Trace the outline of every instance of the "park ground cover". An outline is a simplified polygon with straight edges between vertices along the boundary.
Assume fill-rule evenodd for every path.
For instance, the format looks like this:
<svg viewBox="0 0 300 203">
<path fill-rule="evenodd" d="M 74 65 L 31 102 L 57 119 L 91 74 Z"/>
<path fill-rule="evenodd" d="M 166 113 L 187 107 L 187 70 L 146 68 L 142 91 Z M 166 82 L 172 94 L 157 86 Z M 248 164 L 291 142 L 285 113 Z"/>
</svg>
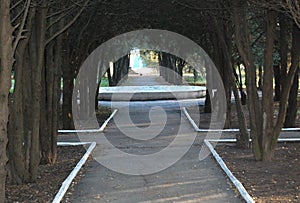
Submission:
<svg viewBox="0 0 300 203">
<path fill-rule="evenodd" d="M 33 183 L 25 183 L 17 185 L 8 183 L 6 185 L 6 197 L 5 202 L 9 203 L 16 202 L 22 203 L 33 202 L 51 202 L 61 186 L 61 185 L 66 178 L 71 172 L 82 157 L 86 151 L 83 146 L 58 146 L 57 153 L 57 161 L 55 164 L 39 165 L 39 175 L 37 180 Z M 111 114 L 111 109 L 106 107 L 100 107 L 96 115 L 100 126 Z"/>
<path fill-rule="evenodd" d="M 218 143 L 216 149 L 217 152 L 234 175 L 243 185 L 253 199 L 258 203 L 273 202 L 300 202 L 300 143 L 298 142 L 284 142 L 282 143 L 278 143 L 273 160 L 268 162 L 255 161 L 253 156 L 252 149 L 242 149 L 236 147 L 235 143 Z M 201 113 L 200 117 L 193 113 L 196 109 L 189 107 L 188 110 L 192 118 L 198 123 L 200 128 L 208 128 L 210 119 L 210 114 Z M 231 128 L 238 128 L 238 123 L 237 114 L 235 110 L 235 104 L 232 105 L 231 120 Z M 298 109 L 298 114 L 296 120 L 296 127 L 300 128 L 300 112 Z M 246 106 L 242 107 L 247 118 L 248 126 L 249 124 L 249 115 Z M 299 131 L 295 131 L 292 136 L 300 138 Z M 274 103 L 275 112 L 278 111 L 278 103 Z M 282 134 L 286 137 L 292 133 L 286 134 L 288 135 Z M 299 110 L 300 103 L 298 100 L 298 108 Z M 202 107 L 199 111 L 203 112 Z"/>
</svg>

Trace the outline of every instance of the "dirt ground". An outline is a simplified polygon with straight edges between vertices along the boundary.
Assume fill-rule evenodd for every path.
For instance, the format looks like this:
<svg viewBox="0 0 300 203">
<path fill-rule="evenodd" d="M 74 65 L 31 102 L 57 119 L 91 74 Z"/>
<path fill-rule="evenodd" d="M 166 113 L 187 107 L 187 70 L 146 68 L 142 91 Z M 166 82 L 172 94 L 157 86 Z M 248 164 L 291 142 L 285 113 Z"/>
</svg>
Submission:
<svg viewBox="0 0 300 203">
<path fill-rule="evenodd" d="M 253 158 L 251 150 L 242 150 L 228 144 L 218 145 L 216 149 L 235 176 L 239 179 L 256 202 L 300 202 L 300 153 L 300 143 L 284 143 L 278 145 L 273 162 L 256 162 Z M 85 151 L 84 147 L 79 146 L 75 147 L 58 147 L 58 160 L 56 164 L 52 165 L 46 165 L 40 166 L 40 172 L 38 180 L 34 183 L 18 185 L 13 185 L 7 184 L 6 191 L 6 202 L 51 202 L 62 183 L 83 155 Z M 96 114 L 100 124 L 111 114 L 108 109 L 104 114 Z M 200 119 L 205 121 L 209 115 L 202 115 Z M 235 124 L 236 118 L 233 111 L 233 127 Z M 299 124 L 299 116 L 296 124 Z"/>
<path fill-rule="evenodd" d="M 251 149 L 247 150 L 240 149 L 235 147 L 235 144 L 218 144 L 217 151 L 224 160 L 224 161 L 228 167 L 241 182 L 249 193 L 254 199 L 255 201 L 260 203 L 264 202 L 300 202 L 300 142 L 296 143 L 280 143 L 277 148 L 274 160 L 270 162 L 256 162 L 253 157 Z M 203 113 L 203 106 L 199 110 L 195 107 L 189 107 L 188 111 L 195 122 L 200 124 L 199 128 L 208 128 L 210 121 L 210 114 Z M 238 125 L 237 115 L 234 104 L 232 107 L 230 128 L 238 128 L 239 124 Z M 298 112 L 296 120 L 296 127 L 300 127 L 300 101 L 298 101 Z M 248 127 L 249 125 L 249 115 L 247 111 L 247 107 L 243 105 L 243 109 L 247 118 Z M 200 117 L 192 112 L 201 112 Z M 278 103 L 275 103 L 275 109 L 278 109 Z M 277 120 L 275 116 L 273 120 Z"/>
<path fill-rule="evenodd" d="M 254 160 L 251 150 L 245 150 L 236 148 L 233 144 L 222 144 L 217 146 L 216 149 L 220 156 L 221 156 L 228 167 L 242 184 L 255 201 L 259 203 L 272 202 L 300 202 L 300 142 L 296 143 L 282 143 L 278 144 L 275 155 L 274 160 L 270 162 L 258 162 Z"/>
<path fill-rule="evenodd" d="M 83 146 L 64 146 L 62 147 L 58 147 L 57 155 L 58 153 L 57 162 L 52 165 L 43 165 L 39 166 L 39 174 L 38 178 L 36 182 L 18 185 L 6 184 L 6 197 L 5 202 L 9 203 L 16 202 L 20 203 L 35 202 L 51 202 L 58 191 L 62 183 L 74 168 L 84 154 L 86 150 Z M 97 118 L 100 126 L 111 114 L 111 110 L 105 107 L 101 107 L 99 112 L 96 113 Z"/>
<path fill-rule="evenodd" d="M 58 191 L 62 183 L 74 168 L 85 152 L 84 147 L 80 146 L 64 146 L 62 147 L 58 147 L 58 158 L 56 163 L 52 165 L 41 165 L 39 168 L 39 175 L 37 181 L 34 183 L 30 183 L 17 185 L 6 184 L 6 197 L 5 202 L 9 203 L 12 202 L 27 202 L 51 202 Z"/>
</svg>

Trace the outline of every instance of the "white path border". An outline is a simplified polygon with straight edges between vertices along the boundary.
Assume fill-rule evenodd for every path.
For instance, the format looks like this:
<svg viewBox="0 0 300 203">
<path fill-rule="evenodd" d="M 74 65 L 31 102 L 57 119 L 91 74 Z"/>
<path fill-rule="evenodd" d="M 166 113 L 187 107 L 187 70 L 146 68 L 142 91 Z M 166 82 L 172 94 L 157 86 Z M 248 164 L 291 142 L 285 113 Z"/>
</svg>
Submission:
<svg viewBox="0 0 300 203">
<path fill-rule="evenodd" d="M 211 145 L 209 140 L 204 140 L 204 142 L 211 152 L 218 163 L 222 169 L 224 171 L 231 181 L 235 186 L 236 187 L 243 198 L 247 203 L 253 203 L 255 202 L 252 198 L 248 193 L 247 191 L 242 184 L 232 173 L 228 168 L 222 159 L 214 149 L 215 148 Z"/>
<path fill-rule="evenodd" d="M 254 203 L 254 201 L 242 184 L 232 173 L 228 168 L 222 159 L 219 155 L 215 150 L 214 147 L 209 143 L 212 142 L 232 143 L 236 143 L 236 139 L 205 139 L 204 142 L 209 149 L 212 154 L 219 165 L 229 178 L 238 190 L 241 195 L 247 203 Z M 280 138 L 279 137 L 278 142 L 300 142 L 300 138 Z M 251 139 L 248 140 L 251 141 Z"/>
<path fill-rule="evenodd" d="M 53 203 L 60 203 L 71 184 L 73 180 L 76 176 L 84 164 L 85 164 L 91 153 L 96 146 L 96 142 L 58 142 L 57 145 L 60 146 L 74 146 L 85 145 L 90 144 L 86 152 L 69 175 L 64 181 L 61 186 L 58 192 L 54 198 L 52 202 Z"/>
<path fill-rule="evenodd" d="M 187 118 L 195 130 L 195 131 L 200 132 L 239 132 L 240 130 L 235 128 L 231 129 L 200 129 L 191 117 L 188 112 L 186 108 L 187 107 L 183 107 L 182 109 Z M 283 133 L 284 132 L 291 131 L 300 131 L 300 128 L 282 128 Z M 250 131 L 250 129 L 247 130 Z"/>
<path fill-rule="evenodd" d="M 214 149 L 210 142 L 223 142 L 235 143 L 237 139 L 205 139 L 204 142 L 212 154 L 219 165 L 231 181 L 235 186 L 243 198 L 247 203 L 253 203 L 255 202 L 249 194 L 242 184 L 232 173 L 228 168 L 222 159 Z M 239 129 L 200 129 L 191 117 L 188 112 L 185 106 L 184 108 L 183 106 L 182 110 L 192 126 L 196 132 L 239 132 Z M 278 142 L 300 142 L 300 138 L 278 138 Z M 300 128 L 283 128 L 282 131 L 299 131 L 300 129 Z M 250 131 L 249 128 L 248 131 Z"/>
<path fill-rule="evenodd" d="M 58 133 L 78 133 L 76 132 L 80 133 L 78 132 L 85 133 L 92 133 L 103 132 L 106 127 L 108 123 L 113 117 L 117 112 L 119 110 L 115 109 L 108 119 L 106 119 L 106 120 L 99 129 L 93 129 L 77 130 L 58 130 Z"/>
</svg>

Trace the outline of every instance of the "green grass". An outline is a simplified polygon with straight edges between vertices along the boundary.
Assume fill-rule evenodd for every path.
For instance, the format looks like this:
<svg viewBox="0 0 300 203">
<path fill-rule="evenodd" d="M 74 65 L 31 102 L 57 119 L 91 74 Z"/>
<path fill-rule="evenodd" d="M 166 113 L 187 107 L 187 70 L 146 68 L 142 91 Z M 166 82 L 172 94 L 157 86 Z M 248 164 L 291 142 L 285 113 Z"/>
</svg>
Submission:
<svg viewBox="0 0 300 203">
<path fill-rule="evenodd" d="M 109 85 L 108 78 L 107 77 L 103 77 L 101 80 L 100 88 L 101 87 L 108 87 Z"/>
<path fill-rule="evenodd" d="M 15 80 L 13 79 L 12 78 L 11 83 L 10 93 L 13 93 L 14 91 Z"/>
<path fill-rule="evenodd" d="M 189 76 L 185 76 L 184 79 L 184 80 L 190 84 L 205 85 L 206 84 L 206 80 L 203 78 L 199 77 L 197 81 L 195 83 L 194 81 L 194 77 Z"/>
</svg>

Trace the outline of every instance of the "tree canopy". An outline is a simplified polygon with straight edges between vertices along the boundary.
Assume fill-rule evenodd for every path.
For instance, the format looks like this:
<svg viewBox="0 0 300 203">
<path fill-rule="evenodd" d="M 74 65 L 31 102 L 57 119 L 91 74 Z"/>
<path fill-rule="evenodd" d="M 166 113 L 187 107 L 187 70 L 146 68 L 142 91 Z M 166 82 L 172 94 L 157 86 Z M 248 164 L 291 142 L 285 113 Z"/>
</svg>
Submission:
<svg viewBox="0 0 300 203">
<path fill-rule="evenodd" d="M 8 174 L 8 180 L 14 183 L 30 182 L 35 180 L 38 173 L 37 169 L 40 164 L 55 163 L 57 154 L 56 149 L 58 122 L 63 123 L 63 128 L 68 129 L 73 128 L 72 109 L 72 93 L 74 86 L 74 81 L 82 63 L 93 50 L 107 40 L 122 33 L 140 29 L 159 29 L 168 30 L 186 36 L 200 45 L 214 61 L 221 75 L 226 91 L 227 101 L 230 105 L 230 95 L 233 90 L 236 101 L 240 127 L 240 135 L 238 139 L 243 147 L 250 147 L 249 138 L 253 139 L 252 146 L 255 158 L 264 161 L 272 159 L 279 134 L 283 125 L 292 126 L 295 119 L 294 111 L 298 88 L 298 75 L 300 52 L 300 0 L 285 0 L 281 1 L 253 0 L 206 0 L 202 1 L 192 0 L 185 1 L 173 0 L 160 1 L 156 0 L 125 1 L 119 0 L 78 0 L 74 1 L 40 0 L 0 0 L 0 62 L 0 193 L 0 203 L 4 198 L 5 180 Z M 248 133 L 244 115 L 241 107 L 243 103 L 237 91 L 244 93 L 242 81 L 237 77 L 236 64 L 244 64 L 246 72 L 246 88 L 248 109 L 250 113 L 250 134 Z M 158 53 L 160 65 L 164 65 L 180 74 L 185 63 L 175 56 L 165 53 Z M 127 74 L 122 68 L 129 67 L 128 56 L 124 57 L 114 62 L 114 73 L 108 73 L 111 85 L 117 84 L 120 79 Z M 273 75 L 278 86 L 277 97 L 280 106 L 274 122 Z M 263 98 L 259 99 L 257 84 L 257 71 L 259 71 Z M 12 71 L 15 79 L 14 91 L 10 93 Z M 96 76 L 94 80 L 100 84 L 102 75 Z M 166 77 L 172 81 L 168 74 L 160 72 Z M 226 117 L 231 116 L 229 107 Z M 62 94 L 62 105 L 59 104 Z M 174 63 L 166 63 L 171 59 Z M 91 98 L 96 97 L 92 93 Z"/>
</svg>

